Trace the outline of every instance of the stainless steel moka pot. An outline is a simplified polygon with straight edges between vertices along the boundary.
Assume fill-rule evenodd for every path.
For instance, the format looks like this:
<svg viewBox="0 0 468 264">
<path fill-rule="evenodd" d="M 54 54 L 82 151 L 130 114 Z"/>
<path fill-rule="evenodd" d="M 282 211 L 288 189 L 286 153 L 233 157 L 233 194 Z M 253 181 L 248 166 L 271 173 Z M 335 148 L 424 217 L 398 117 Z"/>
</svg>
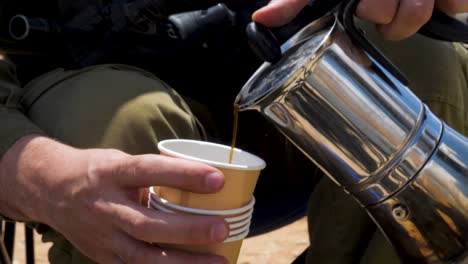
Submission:
<svg viewBox="0 0 468 264">
<path fill-rule="evenodd" d="M 327 175 L 360 203 L 367 211 L 392 244 L 403 263 L 468 263 L 468 139 L 439 120 L 408 88 L 408 83 L 403 75 L 366 40 L 354 24 L 353 17 L 357 1 L 350 1 L 340 7 L 339 11 L 334 11 L 307 25 L 282 45 L 280 56 L 270 56 L 274 62 L 265 62 L 243 87 L 237 98 L 240 110 L 257 110 L 271 122 Z M 260 26 L 252 24 L 249 33 L 259 39 L 256 49 L 270 49 L 275 46 Z M 468 38 L 468 30 L 461 37 Z M 270 51 L 261 50 L 264 54 Z"/>
</svg>

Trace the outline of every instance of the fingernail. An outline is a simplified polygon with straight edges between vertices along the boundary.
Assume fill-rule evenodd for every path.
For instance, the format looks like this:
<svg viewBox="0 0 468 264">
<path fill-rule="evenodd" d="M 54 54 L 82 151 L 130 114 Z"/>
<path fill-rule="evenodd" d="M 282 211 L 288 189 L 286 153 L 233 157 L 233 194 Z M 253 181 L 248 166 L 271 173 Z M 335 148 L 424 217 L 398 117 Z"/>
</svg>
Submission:
<svg viewBox="0 0 468 264">
<path fill-rule="evenodd" d="M 214 173 L 211 173 L 206 176 L 205 183 L 208 189 L 212 190 L 216 190 L 216 191 L 221 189 L 224 183 L 224 181 L 223 177 L 220 173 L 216 172 L 212 172 Z"/>
<path fill-rule="evenodd" d="M 225 223 L 219 223 L 212 226 L 211 231 L 211 238 L 215 241 L 219 241 L 219 242 L 223 241 L 227 238 L 228 234 L 228 229 Z"/>
</svg>

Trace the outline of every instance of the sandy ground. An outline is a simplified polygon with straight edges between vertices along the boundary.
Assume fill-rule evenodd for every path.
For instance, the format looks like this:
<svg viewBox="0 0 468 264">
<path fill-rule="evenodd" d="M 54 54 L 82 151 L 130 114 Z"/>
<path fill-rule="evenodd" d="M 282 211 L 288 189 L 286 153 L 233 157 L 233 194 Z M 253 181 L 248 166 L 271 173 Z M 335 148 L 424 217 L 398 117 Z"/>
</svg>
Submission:
<svg viewBox="0 0 468 264">
<path fill-rule="evenodd" d="M 309 243 L 307 235 L 307 223 L 305 217 L 287 226 L 264 235 L 246 239 L 243 244 L 238 262 L 238 264 L 289 264 L 295 259 L 308 247 Z M 14 252 L 14 264 L 21 264 L 25 263 L 25 255 L 24 226 L 21 224 L 16 224 L 16 236 Z M 50 243 L 42 243 L 39 235 L 35 234 L 35 258 L 36 264 L 48 264 L 47 251 L 50 247 Z"/>
</svg>

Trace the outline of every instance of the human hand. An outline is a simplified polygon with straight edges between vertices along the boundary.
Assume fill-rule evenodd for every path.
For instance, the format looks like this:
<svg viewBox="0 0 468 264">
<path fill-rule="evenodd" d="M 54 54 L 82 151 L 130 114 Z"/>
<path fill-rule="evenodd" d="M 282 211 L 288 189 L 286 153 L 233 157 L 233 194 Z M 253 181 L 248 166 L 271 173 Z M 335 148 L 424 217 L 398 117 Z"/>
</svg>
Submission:
<svg viewBox="0 0 468 264">
<path fill-rule="evenodd" d="M 468 0 L 360 0 L 356 10 L 356 15 L 362 19 L 376 24 L 379 30 L 387 40 L 398 40 L 406 38 L 416 33 L 430 18 L 435 7 L 447 13 L 452 14 L 463 12 L 468 12 Z M 253 14 L 253 20 L 270 27 L 282 26 L 292 20 L 309 1 L 307 0 L 272 0 L 267 6 L 260 9 Z"/>
<path fill-rule="evenodd" d="M 188 253 L 175 250 L 164 250 L 150 243 L 172 243 L 195 244 L 222 242 L 228 235 L 228 228 L 223 219 L 216 217 L 167 214 L 147 208 L 141 204 L 143 193 L 142 188 L 157 185 L 163 185 L 203 193 L 219 191 L 223 184 L 223 177 L 220 171 L 208 165 L 157 155 L 146 155 L 132 156 L 116 150 L 104 149 L 95 149 L 81 150 L 72 148 L 46 138 L 38 137 L 26 141 L 16 160 L 11 159 L 12 154 L 6 154 L 5 161 L 15 166 L 18 171 L 16 179 L 2 176 L 1 183 L 14 188 L 10 201 L 21 202 L 24 214 L 30 218 L 47 224 L 62 234 L 84 254 L 99 263 L 226 263 L 224 257 Z M 0 201 L 8 200 L 0 196 Z"/>
</svg>

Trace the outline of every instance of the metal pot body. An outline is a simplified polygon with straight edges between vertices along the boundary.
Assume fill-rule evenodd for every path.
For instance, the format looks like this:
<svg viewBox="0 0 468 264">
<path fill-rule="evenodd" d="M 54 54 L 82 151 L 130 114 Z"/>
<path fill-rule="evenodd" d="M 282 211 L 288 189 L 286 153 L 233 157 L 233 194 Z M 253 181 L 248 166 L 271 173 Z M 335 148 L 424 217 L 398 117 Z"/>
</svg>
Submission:
<svg viewBox="0 0 468 264">
<path fill-rule="evenodd" d="M 468 263 L 468 172 L 467 168 L 468 154 L 468 142 L 464 137 L 449 127 L 445 127 L 440 141 L 435 151 L 422 169 L 411 182 L 390 198 L 378 204 L 366 207 L 368 211 L 384 232 L 403 260 L 408 263 Z"/>
<path fill-rule="evenodd" d="M 409 263 L 420 262 L 435 263 L 461 258 L 468 248 L 468 140 L 448 127 L 436 117 L 430 111 L 409 89 L 395 78 L 373 58 L 353 43 L 338 20 L 327 18 L 327 22 L 314 22 L 283 45 L 284 57 L 275 65 L 264 64 L 245 85 L 237 98 L 241 110 L 252 109 L 259 111 L 269 120 L 306 155 L 332 179 L 358 200 L 368 211 L 393 244 L 404 261 Z M 403 207 L 404 218 L 396 217 Z M 313 53 L 306 53 L 309 49 L 314 49 Z"/>
</svg>

